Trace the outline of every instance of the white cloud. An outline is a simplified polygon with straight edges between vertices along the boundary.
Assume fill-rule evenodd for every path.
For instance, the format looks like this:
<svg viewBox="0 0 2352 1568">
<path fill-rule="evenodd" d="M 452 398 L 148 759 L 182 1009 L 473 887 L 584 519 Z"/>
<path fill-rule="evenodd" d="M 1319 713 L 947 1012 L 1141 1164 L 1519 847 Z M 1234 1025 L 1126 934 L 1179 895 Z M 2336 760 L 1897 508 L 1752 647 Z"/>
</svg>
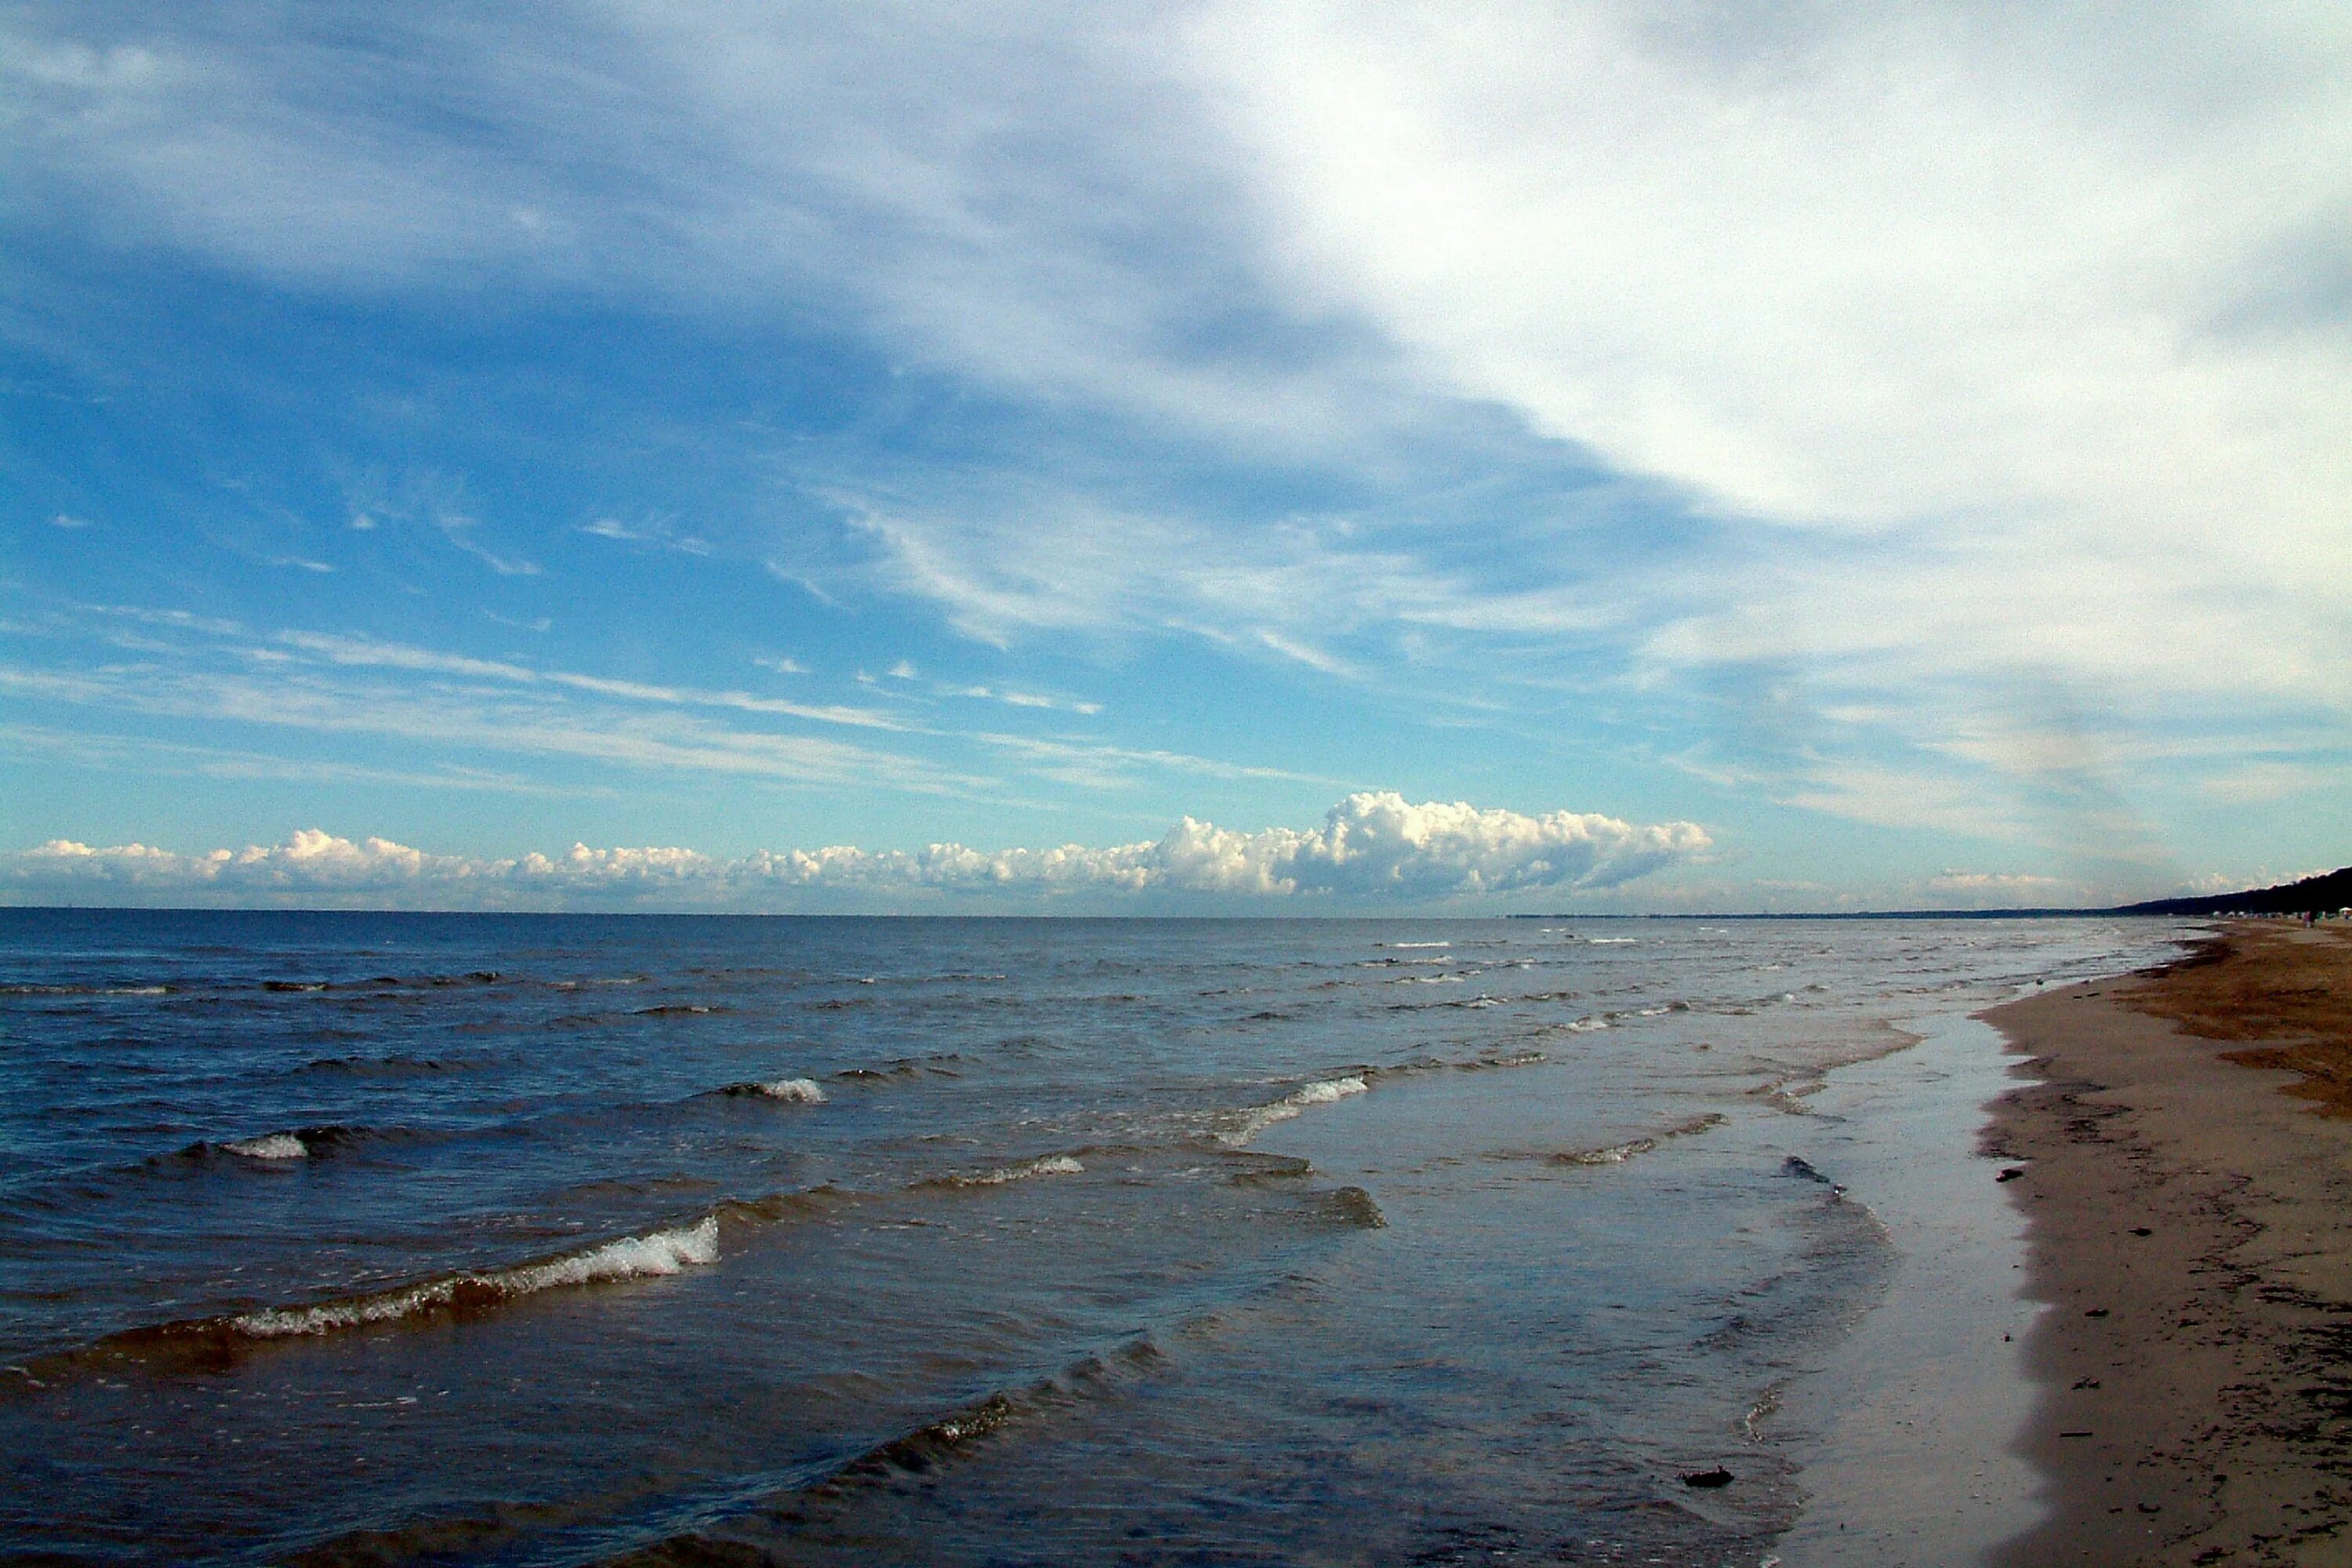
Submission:
<svg viewBox="0 0 2352 1568">
<path fill-rule="evenodd" d="M 0 859 L 0 896 L 21 903 L 59 899 L 133 902 L 299 903 L 306 900 L 397 907 L 539 907 L 793 909 L 842 901 L 922 906 L 946 896 L 1023 902 L 1067 897 L 1109 903 L 1205 898 L 1245 904 L 1302 898 L 1317 907 L 1453 901 L 1523 891 L 1614 888 L 1708 850 L 1708 835 L 1689 822 L 1639 826 L 1600 816 L 1557 812 L 1534 816 L 1362 793 L 1340 802 L 1317 829 L 1234 832 L 1186 817 L 1158 840 L 1094 849 L 1079 846 L 984 851 L 942 843 L 914 851 L 871 851 L 843 846 L 714 858 L 686 848 L 572 848 L 565 854 L 490 858 L 435 855 L 379 837 L 352 840 L 309 829 L 278 845 L 183 855 L 139 844 L 99 847 L 60 839 Z"/>
<path fill-rule="evenodd" d="M 559 788 L 509 773 L 454 766 L 433 769 L 383 769 L 330 761 L 293 759 L 261 752 L 163 742 L 150 738 L 52 730 L 37 726 L 0 724 L 0 748 L 66 760 L 78 764 L 148 774 L 297 782 L 308 784 L 393 784 L 400 787 L 566 796 L 602 795 L 611 792 L 600 787 Z"/>
<path fill-rule="evenodd" d="M 652 704 L 710 708 L 793 717 L 853 727 L 888 730 L 901 729 L 897 721 L 871 710 L 838 705 L 811 705 L 735 691 L 716 691 L 609 679 L 566 671 L 536 669 L 503 661 L 484 660 L 364 637 L 289 631 L 278 634 L 277 641 L 321 657 L 332 664 L 443 672 L 523 685 L 545 684 Z"/>
<path fill-rule="evenodd" d="M 674 518 L 655 516 L 632 525 L 614 518 L 601 518 L 580 527 L 579 532 L 617 542 L 645 543 L 694 556 L 708 556 L 714 549 L 709 542 L 678 531 Z"/>
<path fill-rule="evenodd" d="M 1351 536 L 1333 520 L 1236 522 L 1118 481 L 794 471 L 854 515 L 882 559 L 867 582 L 927 600 L 979 639 L 1149 627 L 1375 682 L 1402 705 L 1510 697 L 1547 672 L 1687 696 L 1728 668 L 1798 668 L 1824 708 L 1807 740 L 1820 762 L 1779 797 L 1849 817 L 2015 838 L 2030 827 L 2038 698 L 1995 714 L 2022 677 L 2126 730 L 2180 718 L 2314 724 L 2340 742 L 2352 704 L 2352 12 L 2318 5 L 1739 6 L 1465 0 L 1443 11 L 1310 0 L 947 11 L 914 5 L 772 10 L 673 0 L 536 12 L 526 21 L 411 7 L 350 29 L 265 14 L 20 6 L 0 24 L 0 72 L 27 208 L 299 285 L 360 291 L 551 286 L 770 320 L 812 301 L 849 338 L 1090 421 L 1108 408 L 1228 466 L 1277 449 L 1389 508 L 1394 526 Z M 1703 508 L 1715 523 L 1622 560 L 1584 516 L 1550 527 L 1400 502 L 1397 476 L 1492 410 Z M 537 567 L 483 541 L 461 493 L 425 479 L 354 496 L 352 521 L 416 520 L 503 573 Z M 769 569 L 830 604 L 841 574 L 780 558 Z M 2251 799 L 2294 784 L 2273 770 L 2214 784 Z M 651 524 L 604 519 L 589 531 L 644 541 Z M 1408 693 L 1400 664 L 1453 671 Z M 1975 727 L 1979 755 L 1938 750 Z"/>
<path fill-rule="evenodd" d="M 863 708 L 607 678 L 354 636 L 301 631 L 258 632 L 236 622 L 131 606 L 83 606 L 80 617 L 58 619 L 58 631 L 82 621 L 111 647 L 141 656 L 138 662 L 49 668 L 0 660 L 0 692 L 112 712 L 398 738 L 445 754 L 452 749 L 933 794 L 960 793 L 1005 799 L 1004 763 L 1028 777 L 1096 790 L 1130 788 L 1143 771 L 1343 786 L 1355 781 L 1157 748 L 1125 747 L 1087 739 L 927 726 Z M 1013 707 L 1094 714 L 1099 704 L 991 688 L 938 688 L 939 695 L 987 696 Z M 779 719 L 887 733 L 899 751 L 758 727 Z M 942 747 L 960 749 L 970 764 L 960 767 L 940 755 Z M 801 668 L 790 659 L 759 663 Z"/>
<path fill-rule="evenodd" d="M 944 686 L 938 689 L 938 695 L 995 701 L 1016 708 L 1065 711 L 1091 716 L 1102 712 L 1102 705 L 1097 702 L 984 685 Z"/>
<path fill-rule="evenodd" d="M 1541 8 L 1506 0 L 1426 12 L 1354 3 L 1220 5 L 1196 31 L 1198 62 L 1258 171 L 1265 240 L 1300 297 L 1369 314 L 1444 387 L 1500 402 L 1621 468 L 1683 483 L 1725 513 L 1806 530 L 1712 586 L 1655 649 L 1680 661 L 1859 655 L 1897 680 L 1926 668 L 2052 668 L 2063 678 L 2298 692 L 2352 705 L 2352 672 L 2317 654 L 2352 635 L 2352 538 L 2340 526 L 2352 495 L 2352 353 L 2337 256 L 2352 242 L 2352 29 L 2340 8 L 2171 5 L 2126 11 L 1958 5 L 1669 9 L 1610 0 Z"/>
<path fill-rule="evenodd" d="M 544 570 L 537 562 L 485 544 L 478 536 L 480 521 L 467 500 L 463 478 L 452 479 L 430 470 L 415 469 L 393 478 L 373 470 L 347 484 L 345 499 L 351 528 L 365 531 L 374 530 L 383 520 L 425 524 L 436 529 L 450 545 L 480 561 L 499 576 L 539 576 Z"/>
<path fill-rule="evenodd" d="M 922 793 L 985 783 L 909 757 L 825 739 L 730 727 L 690 713 L 567 705 L 536 694 L 410 688 L 278 671 L 265 680 L 232 674 L 143 666 L 66 674 L 0 666 L 0 689 L 24 698 L 164 717 L 277 726 L 325 733 L 384 735 L 441 750 L 472 748 L 489 752 L 807 783 L 860 784 Z"/>
</svg>

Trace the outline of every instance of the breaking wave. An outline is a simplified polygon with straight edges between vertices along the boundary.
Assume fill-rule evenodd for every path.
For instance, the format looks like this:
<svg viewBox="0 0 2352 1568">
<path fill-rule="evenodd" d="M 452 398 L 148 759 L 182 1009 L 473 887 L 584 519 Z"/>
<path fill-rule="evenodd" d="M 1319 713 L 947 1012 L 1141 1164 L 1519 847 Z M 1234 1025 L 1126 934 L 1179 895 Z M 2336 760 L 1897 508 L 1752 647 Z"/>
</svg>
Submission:
<svg viewBox="0 0 2352 1568">
<path fill-rule="evenodd" d="M 973 1173 L 953 1173 L 927 1179 L 912 1184 L 914 1189 L 991 1187 L 1041 1176 L 1084 1173 L 1085 1165 L 1072 1155 L 1062 1154 L 1044 1157 L 1014 1165 L 994 1168 Z"/>
<path fill-rule="evenodd" d="M 676 1274 L 688 1266 L 714 1263 L 719 1258 L 719 1215 L 715 1212 L 690 1225 L 614 1239 L 579 1250 L 499 1268 L 459 1271 L 401 1287 L 315 1302 L 124 1330 L 82 1346 L 36 1356 L 4 1369 L 17 1375 L 0 1386 L 0 1399 L 37 1392 L 75 1373 L 132 1362 L 157 1371 L 218 1371 L 261 1345 L 445 1312 L 464 1313 L 493 1309 L 550 1289 Z"/>
<path fill-rule="evenodd" d="M 635 1278 L 673 1275 L 691 1265 L 708 1265 L 719 1259 L 719 1221 L 709 1215 L 694 1225 L 616 1239 L 580 1251 L 497 1270 L 462 1272 L 397 1289 L 295 1308 L 262 1310 L 194 1327 L 260 1340 L 323 1334 L 374 1323 L 387 1322 L 437 1310 L 470 1310 L 500 1304 L 550 1289 Z"/>
<path fill-rule="evenodd" d="M 296 1133 L 278 1132 L 253 1139 L 228 1142 L 222 1146 L 226 1152 L 250 1159 L 266 1160 L 302 1159 L 310 1156 L 310 1148 Z"/>
<path fill-rule="evenodd" d="M 814 1080 L 804 1078 L 790 1078 L 767 1082 L 751 1081 L 728 1085 L 718 1092 L 723 1095 L 739 1098 L 761 1098 L 791 1103 L 819 1104 L 826 1102 L 828 1096 Z"/>
<path fill-rule="evenodd" d="M 204 1163 L 226 1155 L 239 1161 L 275 1163 L 303 1160 L 331 1154 L 367 1142 L 394 1140 L 415 1134 L 341 1124 L 329 1124 L 276 1131 L 244 1139 L 220 1142 L 200 1141 L 162 1159 Z"/>
<path fill-rule="evenodd" d="M 1703 1132 L 1727 1120 L 1721 1113 L 1707 1113 L 1648 1136 L 1638 1137 L 1621 1143 L 1589 1149 L 1557 1152 L 1549 1157 L 1553 1164 L 1589 1166 L 1621 1163 L 1654 1149 L 1667 1140 Z"/>
<path fill-rule="evenodd" d="M 1355 1074 L 1340 1078 L 1309 1082 L 1276 1101 L 1246 1111 L 1238 1126 L 1220 1135 L 1220 1142 L 1234 1147 L 1243 1147 L 1267 1127 L 1299 1116 L 1307 1107 L 1333 1103 L 1344 1098 L 1367 1092 L 1370 1086 L 1364 1074 Z"/>
</svg>

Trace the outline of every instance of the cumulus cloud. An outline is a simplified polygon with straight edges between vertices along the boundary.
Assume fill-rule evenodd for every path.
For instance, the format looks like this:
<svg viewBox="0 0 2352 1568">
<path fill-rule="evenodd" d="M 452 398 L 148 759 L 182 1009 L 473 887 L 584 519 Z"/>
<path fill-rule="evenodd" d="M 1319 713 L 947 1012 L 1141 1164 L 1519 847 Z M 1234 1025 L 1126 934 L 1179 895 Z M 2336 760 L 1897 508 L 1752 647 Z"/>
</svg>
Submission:
<svg viewBox="0 0 2352 1568">
<path fill-rule="evenodd" d="M 60 838 L 0 860 L 0 897 L 22 904 L 56 900 L 133 904 L 336 904 L 372 907 L 774 910 L 834 907 L 930 907 L 950 900 L 1020 902 L 1074 897 L 1113 906 L 1207 900 L 1242 905 L 1297 901 L 1322 908 L 1477 900 L 1513 892 L 1612 889 L 1708 850 L 1708 834 L 1687 821 L 1638 826 L 1603 816 L 1560 811 L 1534 816 L 1456 803 L 1412 804 L 1391 792 L 1355 794 L 1332 807 L 1318 828 L 1236 832 L 1185 817 L 1159 839 L 1117 846 L 980 850 L 947 842 L 908 852 L 838 846 L 717 858 L 682 847 L 592 848 L 493 858 L 433 854 L 377 837 L 354 840 L 308 829 L 278 845 L 184 855 L 140 844 L 99 847 Z"/>
</svg>

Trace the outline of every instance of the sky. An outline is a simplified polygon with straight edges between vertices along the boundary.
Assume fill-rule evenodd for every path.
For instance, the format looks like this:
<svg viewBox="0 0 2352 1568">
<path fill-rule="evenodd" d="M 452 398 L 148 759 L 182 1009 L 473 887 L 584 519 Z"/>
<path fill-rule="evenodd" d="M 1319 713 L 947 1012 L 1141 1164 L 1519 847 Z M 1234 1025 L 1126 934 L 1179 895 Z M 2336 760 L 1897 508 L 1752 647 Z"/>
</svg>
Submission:
<svg viewBox="0 0 2352 1568">
<path fill-rule="evenodd" d="M 1122 4 L 130 5 L 31 0 L 0 19 L 0 902 L 994 912 L 1655 911 L 2074 905 L 2247 885 L 2352 861 L 2352 13 L 2338 4 Z"/>
</svg>

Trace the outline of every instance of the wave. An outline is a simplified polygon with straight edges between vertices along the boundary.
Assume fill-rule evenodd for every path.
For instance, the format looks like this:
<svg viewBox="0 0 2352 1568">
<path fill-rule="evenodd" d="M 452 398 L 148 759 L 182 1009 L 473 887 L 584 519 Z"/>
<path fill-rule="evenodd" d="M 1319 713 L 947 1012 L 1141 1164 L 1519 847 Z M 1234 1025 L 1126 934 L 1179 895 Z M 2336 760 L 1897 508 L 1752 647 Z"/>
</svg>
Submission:
<svg viewBox="0 0 2352 1568">
<path fill-rule="evenodd" d="M 290 1071 L 297 1073 L 331 1074 L 362 1077 L 406 1077 L 469 1070 L 478 1067 L 478 1063 L 435 1058 L 398 1057 L 378 1058 L 352 1056 L 315 1058 Z"/>
<path fill-rule="evenodd" d="M 1448 941 L 1436 941 L 1433 942 L 1386 942 L 1375 943 L 1376 946 L 1399 950 L 1423 949 L 1448 949 L 1454 944 Z"/>
<path fill-rule="evenodd" d="M 989 1187 L 1042 1176 L 1083 1173 L 1086 1168 L 1076 1157 L 1060 1153 L 1010 1166 L 998 1167 L 972 1173 L 953 1173 L 925 1179 L 910 1184 L 909 1190 Z"/>
<path fill-rule="evenodd" d="M 685 1267 L 715 1263 L 719 1257 L 719 1214 L 712 1213 L 689 1225 L 614 1239 L 584 1248 L 499 1268 L 458 1271 L 385 1290 L 349 1295 L 299 1306 L 280 1307 L 125 1330 L 79 1348 L 56 1352 L 7 1367 L 17 1378 L 0 1386 L 0 1396 L 21 1395 L 47 1388 L 58 1378 L 130 1361 L 157 1371 L 219 1371 L 262 1345 L 445 1313 L 469 1313 L 499 1307 L 548 1289 L 679 1273 Z"/>
<path fill-rule="evenodd" d="M 765 1082 L 751 1081 L 727 1085 L 717 1092 L 725 1096 L 740 1098 L 763 1098 L 790 1103 L 816 1104 L 825 1103 L 828 1098 L 822 1088 L 814 1080 L 806 1078 L 792 1078 Z"/>
<path fill-rule="evenodd" d="M 778 1560 L 792 1553 L 788 1543 L 794 1535 L 859 1498 L 959 1464 L 1010 1427 L 1067 1416 L 1091 1404 L 1118 1395 L 1164 1369 L 1167 1356 L 1146 1335 L 1081 1357 L 1058 1372 L 1021 1386 L 991 1391 L 919 1426 L 846 1458 L 806 1470 L 797 1483 L 767 1495 L 758 1508 L 748 1508 L 735 1518 L 669 1538 L 625 1561 L 635 1563 L 729 1563 Z"/>
<path fill-rule="evenodd" d="M 267 1340 L 322 1334 L 374 1323 L 393 1321 L 437 1310 L 472 1310 L 503 1303 L 550 1289 L 627 1279 L 674 1275 L 688 1266 L 716 1263 L 719 1256 L 719 1221 L 714 1214 L 687 1226 L 619 1238 L 582 1250 L 498 1270 L 461 1272 L 397 1289 L 287 1309 L 270 1309 L 216 1321 L 220 1331 L 251 1339 Z"/>
<path fill-rule="evenodd" d="M 1347 1185 L 1334 1190 L 1323 1197 L 1323 1205 L 1333 1218 L 1344 1224 L 1370 1229 L 1385 1228 L 1388 1223 L 1384 1214 L 1368 1191 L 1361 1186 Z"/>
<path fill-rule="evenodd" d="M 167 994 L 173 988 L 163 984 L 105 986 L 30 984 L 0 984 L 0 996 L 66 996 L 107 995 L 142 996 Z"/>
<path fill-rule="evenodd" d="M 929 1076 L 958 1078 L 963 1075 L 956 1068 L 946 1064 L 968 1059 L 961 1052 L 948 1051 L 919 1058 L 895 1058 L 877 1068 L 854 1068 L 838 1070 L 831 1076 L 838 1082 L 877 1082 Z"/>
<path fill-rule="evenodd" d="M 1310 1106 L 1334 1103 L 1346 1097 L 1367 1092 L 1370 1087 L 1365 1074 L 1360 1073 L 1336 1079 L 1308 1082 L 1280 1100 L 1247 1111 L 1237 1127 L 1220 1135 L 1220 1142 L 1233 1147 L 1242 1147 L 1268 1127 L 1297 1117 Z"/>
<path fill-rule="evenodd" d="M 243 1141 L 232 1142 L 221 1145 L 225 1152 L 250 1159 L 268 1161 L 308 1158 L 310 1152 L 308 1144 L 296 1133 L 279 1132 Z"/>
<path fill-rule="evenodd" d="M 1798 1155 L 1790 1155 L 1784 1159 L 1780 1171 L 1782 1174 L 1831 1187 L 1834 1193 L 1842 1194 L 1845 1190 L 1843 1186 L 1833 1182 L 1808 1161 Z"/>
<path fill-rule="evenodd" d="M 381 974 L 356 980 L 328 981 L 264 978 L 259 988 L 268 993 L 294 994 L 335 991 L 380 991 L 407 987 L 441 988 L 499 984 L 510 978 L 499 972 L 482 970 L 458 974 L 429 974 L 405 977 L 390 974 Z"/>
<path fill-rule="evenodd" d="M 909 1063 L 901 1062 L 884 1068 L 856 1068 L 842 1069 L 833 1075 L 836 1080 L 847 1082 L 877 1082 L 914 1078 L 919 1076 L 919 1070 Z"/>
<path fill-rule="evenodd" d="M 1507 1056 L 1492 1056 L 1476 1058 L 1458 1064 L 1460 1070 L 1470 1071 L 1489 1070 L 1538 1065 L 1549 1059 L 1540 1050 L 1528 1050 Z"/>
<path fill-rule="evenodd" d="M 712 1091 L 735 1100 L 782 1100 L 787 1105 L 824 1105 L 825 1091 L 816 1079 L 777 1079 L 769 1085 L 751 1080 L 750 1084 L 730 1084 Z"/>
<path fill-rule="evenodd" d="M 328 1124 L 272 1131 L 236 1141 L 199 1141 L 177 1152 L 176 1159 L 205 1161 L 222 1155 L 267 1163 L 303 1160 L 333 1153 L 363 1142 L 390 1140 L 403 1135 L 396 1131 L 342 1124 Z"/>
<path fill-rule="evenodd" d="M 1703 1132 L 1727 1121 L 1723 1114 L 1711 1112 L 1690 1120 L 1651 1135 L 1634 1138 L 1621 1143 L 1589 1149 L 1557 1152 L 1548 1157 L 1550 1163 L 1577 1166 L 1592 1166 L 1624 1163 L 1638 1155 L 1654 1150 L 1665 1141 Z"/>
</svg>

